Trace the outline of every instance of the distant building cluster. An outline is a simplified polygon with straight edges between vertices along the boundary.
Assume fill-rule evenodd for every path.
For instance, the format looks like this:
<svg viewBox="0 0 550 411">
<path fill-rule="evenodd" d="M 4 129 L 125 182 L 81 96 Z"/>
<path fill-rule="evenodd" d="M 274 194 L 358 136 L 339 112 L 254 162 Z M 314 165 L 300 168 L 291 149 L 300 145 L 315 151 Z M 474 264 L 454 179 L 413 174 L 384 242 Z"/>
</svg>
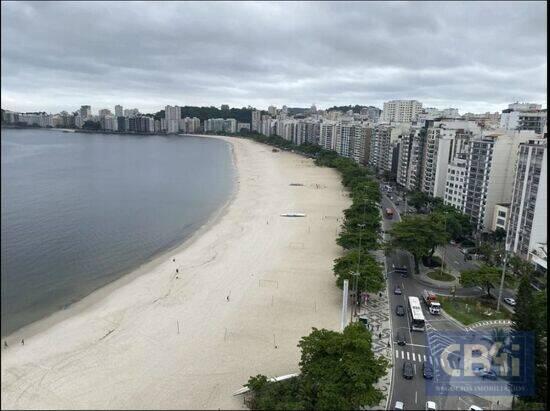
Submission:
<svg viewBox="0 0 550 411">
<path fill-rule="evenodd" d="M 88 104 L 73 113 L 62 112 L 57 114 L 3 112 L 3 123 L 39 127 L 82 128 L 91 121 L 101 130 L 112 132 L 151 133 L 229 133 L 251 132 L 271 136 L 278 136 L 297 145 L 307 143 L 319 145 L 371 168 L 409 191 L 418 190 L 435 197 L 469 215 L 477 230 L 487 232 L 500 228 L 506 231 L 509 250 L 546 268 L 546 216 L 547 110 L 536 104 L 514 103 L 500 113 L 466 114 L 460 115 L 457 108 L 440 109 L 425 107 L 417 100 L 394 100 L 383 103 L 383 111 L 373 106 L 361 107 L 359 111 L 319 110 L 314 105 L 307 109 L 294 110 L 284 106 L 280 109 L 270 105 L 266 111 L 250 109 L 250 122 L 243 122 L 233 118 L 210 118 L 203 121 L 196 117 L 183 117 L 180 106 L 165 106 L 164 116 L 142 115 L 138 109 L 125 109 L 117 104 L 113 111 L 101 108 L 95 116 Z M 229 105 L 222 105 L 221 112 L 229 112 Z"/>
</svg>

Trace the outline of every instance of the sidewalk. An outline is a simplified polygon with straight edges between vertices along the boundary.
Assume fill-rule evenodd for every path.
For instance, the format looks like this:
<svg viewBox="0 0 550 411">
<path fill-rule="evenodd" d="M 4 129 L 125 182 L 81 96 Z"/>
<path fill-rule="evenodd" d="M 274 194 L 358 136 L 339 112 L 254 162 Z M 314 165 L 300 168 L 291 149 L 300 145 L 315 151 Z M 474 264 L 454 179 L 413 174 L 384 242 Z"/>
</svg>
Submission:
<svg viewBox="0 0 550 411">
<path fill-rule="evenodd" d="M 390 316 L 389 297 L 388 299 L 387 289 L 378 294 L 369 293 L 369 298 L 366 304 L 362 305 L 358 312 L 359 316 L 363 314 L 367 316 L 372 334 L 372 345 L 374 354 L 379 357 L 384 356 L 388 361 L 389 365 L 386 375 L 377 382 L 376 387 L 381 390 L 385 397 L 378 405 L 364 408 L 370 410 L 385 410 L 389 399 L 393 367 L 392 360 L 392 352 L 393 342 L 391 332 Z M 380 250 L 376 250 L 373 254 L 375 258 L 380 264 L 384 265 L 385 259 L 384 253 Z M 378 337 L 381 333 L 381 338 Z"/>
</svg>

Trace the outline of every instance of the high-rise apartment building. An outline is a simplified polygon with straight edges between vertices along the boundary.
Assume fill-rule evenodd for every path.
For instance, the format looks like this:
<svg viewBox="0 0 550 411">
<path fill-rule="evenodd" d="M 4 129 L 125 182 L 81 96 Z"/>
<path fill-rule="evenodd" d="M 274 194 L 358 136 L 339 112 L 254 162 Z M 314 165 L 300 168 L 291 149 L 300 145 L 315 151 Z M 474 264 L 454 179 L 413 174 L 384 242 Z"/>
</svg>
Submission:
<svg viewBox="0 0 550 411">
<path fill-rule="evenodd" d="M 261 111 L 257 110 L 253 110 L 251 114 L 251 123 L 252 131 L 258 132 L 260 131 L 261 123 Z"/>
<path fill-rule="evenodd" d="M 370 147 L 372 135 L 372 127 L 365 125 L 354 125 L 352 132 L 352 136 L 350 144 L 350 157 L 359 164 L 366 166 L 368 162 L 370 154 Z"/>
<path fill-rule="evenodd" d="M 276 106 L 272 106 L 272 105 L 268 107 L 268 111 L 269 115 L 275 117 L 277 114 L 277 110 Z"/>
<path fill-rule="evenodd" d="M 509 250 L 528 260 L 531 253 L 538 248 L 538 244 L 547 244 L 547 139 L 535 139 L 519 144 L 518 155 L 515 172 L 507 236 Z"/>
<path fill-rule="evenodd" d="M 120 117 L 123 116 L 123 107 L 120 105 L 115 105 L 115 115 L 116 117 Z"/>
<path fill-rule="evenodd" d="M 169 134 L 173 133 L 177 133 L 179 130 L 179 121 L 181 118 L 181 108 L 178 106 L 169 106 L 169 105 L 165 107 L 166 130 Z"/>
<path fill-rule="evenodd" d="M 535 138 L 535 131 L 515 131 L 499 130 L 486 132 L 480 137 L 471 140 L 467 156 L 466 175 L 463 194 L 464 198 L 463 212 L 469 215 L 477 230 L 490 231 L 495 204 L 507 203 L 511 201 L 514 177 L 514 167 L 517 157 L 519 144 Z"/>
<path fill-rule="evenodd" d="M 424 156 L 424 163 L 422 173 L 422 177 L 421 190 L 431 196 L 436 197 L 444 198 L 446 189 L 448 165 L 457 166 L 456 161 L 465 160 L 469 141 L 472 137 L 480 135 L 481 131 L 479 127 L 473 122 L 450 120 L 452 121 L 437 121 L 428 127 Z"/>
<path fill-rule="evenodd" d="M 515 103 L 509 105 L 508 109 L 503 110 L 500 119 L 500 128 L 508 130 L 532 130 L 539 134 L 543 132 L 544 127 L 547 123 L 547 109 L 543 110 L 541 105 L 537 104 L 523 103 Z"/>
<path fill-rule="evenodd" d="M 385 102 L 381 118 L 381 121 L 386 122 L 400 122 L 407 123 L 415 121 L 417 117 L 422 111 L 422 103 L 415 100 L 392 100 L 394 101 Z"/>
<path fill-rule="evenodd" d="M 108 109 L 103 109 L 99 110 L 99 117 L 112 116 L 112 112 Z"/>
<path fill-rule="evenodd" d="M 327 150 L 335 150 L 336 146 L 336 141 L 337 123 L 333 121 L 327 121 L 320 124 L 320 136 L 319 145 Z"/>
</svg>

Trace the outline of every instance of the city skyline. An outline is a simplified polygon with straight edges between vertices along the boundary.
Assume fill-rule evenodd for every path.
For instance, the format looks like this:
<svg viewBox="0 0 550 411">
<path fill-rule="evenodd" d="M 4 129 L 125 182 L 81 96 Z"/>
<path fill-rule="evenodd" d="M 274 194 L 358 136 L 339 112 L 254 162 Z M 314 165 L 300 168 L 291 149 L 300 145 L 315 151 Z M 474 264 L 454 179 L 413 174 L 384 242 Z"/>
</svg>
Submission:
<svg viewBox="0 0 550 411">
<path fill-rule="evenodd" d="M 96 109 L 116 106 L 137 107 L 143 112 L 154 112 L 165 105 L 253 107 L 265 110 L 269 106 L 309 107 L 313 103 L 321 110 L 336 105 L 371 105 L 382 108 L 383 102 L 396 99 L 417 99 L 427 107 L 456 107 L 462 113 L 500 112 L 511 101 L 546 102 L 546 3 L 448 3 L 441 5 L 434 3 L 218 3 L 206 6 L 196 3 L 154 3 L 110 2 L 108 10 L 102 2 L 78 3 L 3 3 L 2 9 L 2 108 L 18 111 L 40 111 L 57 112 L 79 107 L 84 101 Z"/>
</svg>

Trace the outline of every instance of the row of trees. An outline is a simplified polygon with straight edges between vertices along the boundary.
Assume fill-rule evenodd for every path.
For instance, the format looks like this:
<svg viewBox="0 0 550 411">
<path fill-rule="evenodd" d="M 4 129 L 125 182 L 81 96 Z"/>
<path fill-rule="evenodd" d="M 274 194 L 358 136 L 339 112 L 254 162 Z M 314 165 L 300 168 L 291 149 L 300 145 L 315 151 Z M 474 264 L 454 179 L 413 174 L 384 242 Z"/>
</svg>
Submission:
<svg viewBox="0 0 550 411">
<path fill-rule="evenodd" d="M 384 358 L 375 358 L 372 349 L 371 334 L 361 322 L 349 324 L 341 334 L 334 331 L 314 329 L 310 335 L 302 338 L 298 345 L 302 350 L 299 376 L 282 382 L 272 383 L 263 375 L 252 376 L 247 385 L 252 390 L 252 409 L 301 409 L 346 410 L 378 404 L 383 398 L 383 393 L 373 385 L 385 374 L 388 364 Z M 342 175 L 342 183 L 349 190 L 352 201 L 351 207 L 344 211 L 345 216 L 337 243 L 345 249 L 344 256 L 335 260 L 334 269 L 337 285 L 341 288 L 345 279 L 351 280 L 351 272 L 358 272 L 358 292 L 365 291 L 375 292 L 383 289 L 384 281 L 381 267 L 368 252 L 378 246 L 380 223 L 379 203 L 380 199 L 379 186 L 366 169 L 357 165 L 353 160 L 341 157 L 316 145 L 304 144 L 297 146 L 278 136 L 269 137 L 255 133 L 245 132 L 240 134 L 285 150 L 292 150 L 314 158 L 317 165 L 335 168 Z"/>
</svg>

